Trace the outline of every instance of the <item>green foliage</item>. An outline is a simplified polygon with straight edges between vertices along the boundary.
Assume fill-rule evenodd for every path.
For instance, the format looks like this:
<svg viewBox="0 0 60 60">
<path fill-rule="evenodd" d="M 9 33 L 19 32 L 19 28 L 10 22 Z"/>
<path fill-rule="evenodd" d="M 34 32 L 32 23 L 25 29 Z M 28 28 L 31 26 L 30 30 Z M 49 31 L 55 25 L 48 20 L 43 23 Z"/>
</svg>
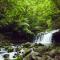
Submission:
<svg viewBox="0 0 60 60">
<path fill-rule="evenodd" d="M 30 1 L 30 0 L 7 0 L 5 1 L 5 0 L 1 0 L 0 2 L 2 3 L 0 5 L 1 7 L 5 7 L 0 9 L 1 10 L 0 12 L 1 12 L 1 14 L 3 14 L 6 17 L 4 19 L 2 19 L 0 23 L 2 23 L 4 25 L 14 24 L 15 22 L 16 26 L 18 29 L 19 27 L 23 27 L 22 29 L 26 32 L 28 32 L 34 29 L 35 27 L 39 26 L 39 28 L 42 28 L 42 29 L 45 28 L 46 29 L 48 28 L 48 26 L 46 27 L 46 25 L 49 25 L 47 24 L 47 21 L 51 19 L 51 15 L 54 14 L 54 8 L 55 8 L 55 4 L 51 0 L 45 0 L 45 1 L 44 0 L 39 0 L 38 2 L 37 0 L 32 0 Z M 47 9 L 47 8 L 49 8 Z M 2 10 L 2 9 L 4 9 Z M 1 11 L 2 11 L 2 12 Z M 46 28 L 45 27 L 46 27 Z"/>
<path fill-rule="evenodd" d="M 60 29 L 60 0 L 53 0 L 57 8 L 57 10 L 53 16 L 52 15 L 53 21 L 52 19 L 53 24 L 52 24 L 54 29 Z"/>
<path fill-rule="evenodd" d="M 36 48 L 37 48 L 41 46 L 44 47 L 44 45 L 39 43 L 39 44 L 36 43 L 32 46 Z"/>
<path fill-rule="evenodd" d="M 23 60 L 22 56 L 16 56 L 18 57 L 14 60 Z"/>
<path fill-rule="evenodd" d="M 55 1 L 57 0 L 53 0 L 55 3 L 58 9 L 60 9 L 60 0 Z"/>
<path fill-rule="evenodd" d="M 32 45 L 29 43 L 25 43 L 27 44 L 23 44 L 24 49 L 25 48 L 28 48 Z"/>
<path fill-rule="evenodd" d="M 11 26 L 9 27 L 13 26 L 12 31 L 13 33 L 13 31 L 22 32 L 23 30 L 24 33 L 33 34 L 43 31 L 47 30 L 51 30 L 53 26 L 56 26 L 54 25 L 53 24 L 54 20 L 53 22 L 52 17 L 57 13 L 59 13 L 59 10 L 56 4 L 55 0 L 0 0 L 0 8 L 1 6 L 0 11 L 0 28 L 4 27 L 7 28 L 6 26 Z M 58 6 L 59 6 L 59 2 L 57 1 Z M 58 25 L 59 26 L 60 26 L 59 22 Z"/>
<path fill-rule="evenodd" d="M 13 48 L 9 47 L 8 50 L 8 52 L 12 52 L 13 50 Z"/>
</svg>

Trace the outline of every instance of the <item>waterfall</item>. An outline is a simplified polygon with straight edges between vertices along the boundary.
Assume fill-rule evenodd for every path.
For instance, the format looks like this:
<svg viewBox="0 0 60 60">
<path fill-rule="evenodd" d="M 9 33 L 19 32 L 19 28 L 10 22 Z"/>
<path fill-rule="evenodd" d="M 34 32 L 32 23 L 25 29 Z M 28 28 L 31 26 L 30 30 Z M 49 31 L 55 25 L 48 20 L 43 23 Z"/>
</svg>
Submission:
<svg viewBox="0 0 60 60">
<path fill-rule="evenodd" d="M 1 55 L 0 54 L 0 59 L 3 60 L 4 60 L 3 56 Z"/>
<path fill-rule="evenodd" d="M 48 32 L 44 32 L 38 33 L 34 41 L 34 43 L 40 44 L 39 43 L 46 45 L 50 44 L 48 45 L 52 44 L 52 37 L 53 33 L 58 32 L 60 30 L 58 29 L 56 30 L 55 30 Z"/>
</svg>

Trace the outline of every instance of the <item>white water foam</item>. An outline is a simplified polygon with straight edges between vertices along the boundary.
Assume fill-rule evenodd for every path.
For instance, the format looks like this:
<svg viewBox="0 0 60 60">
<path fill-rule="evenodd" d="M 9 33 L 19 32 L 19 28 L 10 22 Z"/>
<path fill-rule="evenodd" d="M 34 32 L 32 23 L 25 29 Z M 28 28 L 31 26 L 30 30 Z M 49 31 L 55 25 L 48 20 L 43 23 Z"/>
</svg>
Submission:
<svg viewBox="0 0 60 60">
<path fill-rule="evenodd" d="M 45 45 L 52 44 L 52 37 L 53 33 L 58 32 L 60 30 L 58 29 L 56 30 L 55 30 L 45 33 L 38 33 L 34 42 L 35 43 L 39 44 L 40 43 Z"/>
</svg>

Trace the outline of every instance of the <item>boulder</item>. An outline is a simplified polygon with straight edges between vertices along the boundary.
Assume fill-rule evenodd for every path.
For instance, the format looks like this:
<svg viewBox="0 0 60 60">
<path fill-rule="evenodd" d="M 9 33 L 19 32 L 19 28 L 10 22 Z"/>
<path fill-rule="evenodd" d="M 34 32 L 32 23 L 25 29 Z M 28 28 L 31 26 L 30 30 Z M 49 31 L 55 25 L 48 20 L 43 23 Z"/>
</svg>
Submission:
<svg viewBox="0 0 60 60">
<path fill-rule="evenodd" d="M 52 40 L 56 45 L 60 45 L 60 30 L 57 32 L 53 33 Z"/>
<path fill-rule="evenodd" d="M 35 51 L 31 52 L 30 57 L 29 56 L 30 60 L 41 60 L 41 57 L 40 57 L 38 52 L 33 52 Z"/>
</svg>

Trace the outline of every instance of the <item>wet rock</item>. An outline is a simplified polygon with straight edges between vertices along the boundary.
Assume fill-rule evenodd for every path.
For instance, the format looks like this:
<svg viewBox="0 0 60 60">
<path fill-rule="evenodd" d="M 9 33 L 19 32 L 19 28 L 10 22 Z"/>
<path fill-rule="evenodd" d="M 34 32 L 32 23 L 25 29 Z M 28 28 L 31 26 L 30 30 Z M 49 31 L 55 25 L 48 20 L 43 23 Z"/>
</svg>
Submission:
<svg viewBox="0 0 60 60">
<path fill-rule="evenodd" d="M 60 56 L 55 56 L 55 60 L 60 60 Z"/>
<path fill-rule="evenodd" d="M 60 53 L 58 53 L 57 55 L 56 53 L 55 60 L 60 60 Z"/>
<path fill-rule="evenodd" d="M 41 57 L 40 57 L 38 52 L 33 52 L 35 51 L 31 52 L 30 56 L 30 60 L 41 60 Z"/>
<path fill-rule="evenodd" d="M 28 42 L 21 45 L 25 48 L 28 48 L 32 45 L 30 44 L 32 43 Z"/>
<path fill-rule="evenodd" d="M 56 50 L 54 49 L 50 51 L 49 54 L 50 57 L 54 58 L 56 54 Z"/>
<path fill-rule="evenodd" d="M 60 29 L 58 32 L 54 33 L 53 32 L 52 40 L 55 44 L 56 45 L 60 45 Z"/>
<path fill-rule="evenodd" d="M 5 58 L 9 58 L 9 54 L 5 54 L 3 57 Z"/>
</svg>

